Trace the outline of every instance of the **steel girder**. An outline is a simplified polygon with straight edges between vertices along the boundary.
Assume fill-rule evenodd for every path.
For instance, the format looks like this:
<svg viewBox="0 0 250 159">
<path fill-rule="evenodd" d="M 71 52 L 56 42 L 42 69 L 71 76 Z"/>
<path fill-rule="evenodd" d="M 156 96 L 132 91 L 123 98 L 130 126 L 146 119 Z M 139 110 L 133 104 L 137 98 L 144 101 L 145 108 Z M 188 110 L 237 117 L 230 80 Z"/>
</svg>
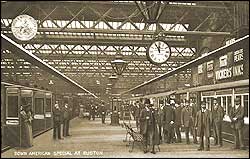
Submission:
<svg viewBox="0 0 250 159">
<path fill-rule="evenodd" d="M 28 43 L 35 44 L 39 43 L 44 45 L 47 41 L 50 44 L 71 44 L 76 45 L 80 44 L 99 45 L 114 45 L 131 46 L 131 41 L 134 46 L 141 46 L 146 47 L 152 40 L 155 34 L 155 30 L 149 30 L 150 26 L 146 24 L 144 28 L 141 31 L 136 23 L 140 23 L 143 17 L 142 16 L 134 3 L 129 4 L 125 3 L 121 5 L 111 2 L 94 2 L 90 1 L 78 2 L 63 2 L 58 2 L 12 2 L 2 3 L 2 19 L 6 18 L 12 19 L 21 14 L 28 14 L 36 18 L 39 22 L 39 30 L 40 34 L 33 40 Z M 225 10 L 230 12 L 230 8 L 231 2 L 225 2 L 228 6 L 218 3 L 216 4 L 199 2 L 199 4 L 195 6 L 173 5 L 168 5 L 164 4 L 165 9 L 162 9 L 162 11 L 158 18 L 159 20 L 157 26 L 162 27 L 160 23 L 171 23 L 173 24 L 170 30 L 160 30 L 166 35 L 183 35 L 188 37 L 183 39 L 174 38 L 167 41 L 173 46 L 178 47 L 197 47 L 189 42 L 190 38 L 197 35 L 200 36 L 228 36 L 229 32 L 222 32 L 229 26 L 225 25 L 214 32 L 203 32 L 203 27 L 212 11 L 224 16 L 219 16 L 222 24 L 226 20 L 224 12 Z M 154 73 L 155 69 L 159 69 L 159 73 L 165 72 L 164 71 L 145 62 L 144 62 L 142 57 L 136 61 L 131 61 L 136 68 L 141 71 L 136 72 L 126 73 L 124 77 L 129 76 L 150 77 L 157 76 L 158 73 Z M 56 49 L 51 48 L 51 52 L 43 58 L 49 62 L 54 62 L 53 58 L 59 58 L 60 62 L 54 63 L 54 65 L 60 65 L 60 63 L 67 63 L 63 65 L 70 68 L 68 73 L 75 73 L 76 71 L 68 60 L 73 58 L 72 52 L 69 48 L 67 53 L 62 55 L 55 55 Z M 100 76 L 109 72 L 108 68 L 99 74 L 93 63 L 88 63 L 88 68 L 90 71 L 82 74 L 82 76 Z M 110 57 L 104 53 L 102 56 L 97 56 L 98 69 L 106 66 L 107 62 L 101 62 L 101 58 Z M 172 31 L 177 24 L 181 24 L 184 28 L 188 29 L 188 32 L 185 31 L 181 32 Z M 75 35 L 66 35 L 69 33 L 78 33 L 80 32 L 91 33 L 91 36 L 84 36 L 80 38 Z M 175 64 L 179 66 L 184 63 L 175 62 L 175 58 L 171 58 L 172 63 L 168 63 L 166 67 L 176 68 L 177 66 L 172 66 Z M 45 27 L 41 24 L 46 23 L 48 19 L 53 23 L 54 28 Z M 10 32 L 10 24 L 6 26 L 1 24 L 2 31 Z M 121 30 L 128 23 L 132 25 L 135 29 L 127 30 Z M 82 58 L 91 59 L 91 55 L 73 55 L 77 58 Z M 81 28 L 69 28 L 75 21 L 79 23 Z M 99 29 L 95 28 L 101 23 L 104 23 L 107 27 L 107 29 Z M 182 52 L 178 51 L 181 56 L 181 59 L 176 58 L 176 60 L 188 61 Z M 87 26 L 81 21 L 89 21 L 95 21 L 92 26 Z M 65 25 L 62 26 L 58 24 L 57 20 L 68 20 Z M 41 47 L 35 49 L 38 55 L 42 57 L 44 55 L 37 50 L 42 50 Z M 111 23 L 114 22 L 120 22 L 120 25 L 115 28 Z M 55 35 L 56 32 L 64 32 L 64 35 Z M 184 24 L 193 24 L 193 26 L 187 28 Z M 197 13 L 199 13 L 199 18 L 197 23 Z M 113 34 L 117 36 L 109 37 L 107 36 Z M 135 53 L 131 58 L 137 57 Z M 11 7 L 12 12 L 9 12 L 9 7 Z M 142 70 L 145 66 L 148 69 Z M 195 28 L 198 32 L 194 32 Z M 74 62 L 74 59 L 69 61 Z"/>
<path fill-rule="evenodd" d="M 96 98 L 99 98 L 92 93 L 68 77 L 66 76 L 62 73 L 57 70 L 44 62 L 40 59 L 35 56 L 29 52 L 12 40 L 10 39 L 6 36 L 2 34 L 1 35 L 1 42 L 5 48 L 7 48 L 13 52 L 15 52 L 21 57 L 25 58 L 25 60 L 26 60 L 33 63 L 37 66 L 56 76 L 57 76 L 63 80 L 84 91 L 90 94 Z"/>
<path fill-rule="evenodd" d="M 28 13 L 33 16 L 37 19 L 45 18 L 49 13 L 53 12 L 50 17 L 54 20 L 57 19 L 64 20 L 68 20 L 72 19 L 72 15 L 67 11 L 65 13 L 65 7 L 67 8 L 75 15 L 85 7 L 88 9 L 83 10 L 83 14 L 82 19 L 89 20 L 99 19 L 99 15 L 103 15 L 112 7 L 112 11 L 104 18 L 108 21 L 120 21 L 125 19 L 134 12 L 137 8 L 135 3 L 122 3 L 108 2 L 92 1 L 70 2 L 71 1 L 65 2 L 61 1 L 41 2 L 21 2 L 15 1 L 17 2 L 8 2 L 2 3 L 2 14 L 3 18 L 11 18 L 11 19 L 15 17 L 21 13 Z M 216 5 L 208 2 L 202 2 L 196 1 L 197 5 L 184 5 L 170 4 L 166 4 L 166 2 L 162 5 L 166 7 L 163 12 L 159 19 L 159 22 L 168 23 L 174 23 L 176 18 L 171 17 L 169 13 L 175 12 L 177 14 L 183 13 L 179 10 L 190 10 L 193 12 L 204 12 L 208 9 L 210 9 L 214 12 L 224 10 L 228 8 L 220 2 L 216 3 Z M 135 22 L 141 22 L 143 15 L 139 14 L 137 16 L 129 17 Z M 44 10 L 43 14 L 47 14 L 44 16 L 36 14 L 38 13 L 37 6 Z M 195 17 L 190 17 L 184 21 L 186 23 L 190 23 L 190 20 L 196 20 Z M 120 12 L 121 10 L 128 15 L 125 16 Z M 91 8 L 98 12 L 90 12 Z M 230 3 L 224 2 L 230 5 L 234 2 L 231 1 Z M 13 12 L 9 12 L 10 9 Z"/>
</svg>

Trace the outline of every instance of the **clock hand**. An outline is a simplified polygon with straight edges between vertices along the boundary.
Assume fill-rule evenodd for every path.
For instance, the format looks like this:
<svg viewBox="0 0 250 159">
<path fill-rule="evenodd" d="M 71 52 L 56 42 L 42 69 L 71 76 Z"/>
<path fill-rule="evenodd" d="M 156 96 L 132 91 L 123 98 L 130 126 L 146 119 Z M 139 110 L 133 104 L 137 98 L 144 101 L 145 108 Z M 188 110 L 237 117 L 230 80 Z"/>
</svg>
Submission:
<svg viewBox="0 0 250 159">
<path fill-rule="evenodd" d="M 157 47 L 159 53 L 160 53 L 160 49 L 156 44 L 155 42 L 155 46 Z"/>
</svg>

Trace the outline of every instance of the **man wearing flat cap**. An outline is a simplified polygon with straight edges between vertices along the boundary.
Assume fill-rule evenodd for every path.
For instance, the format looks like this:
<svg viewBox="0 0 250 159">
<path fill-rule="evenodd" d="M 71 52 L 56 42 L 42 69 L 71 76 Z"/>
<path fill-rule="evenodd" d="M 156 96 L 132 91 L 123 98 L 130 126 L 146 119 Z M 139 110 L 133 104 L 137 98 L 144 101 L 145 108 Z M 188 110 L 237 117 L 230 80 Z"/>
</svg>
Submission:
<svg viewBox="0 0 250 159">
<path fill-rule="evenodd" d="M 231 128 L 233 129 L 235 137 L 235 144 L 234 149 L 245 149 L 243 141 L 243 134 L 244 118 L 244 109 L 241 105 L 241 100 L 238 96 L 236 99 L 235 97 L 235 107 L 232 107 L 230 112 L 229 115 L 229 116 L 231 120 Z"/>
<path fill-rule="evenodd" d="M 198 150 L 199 151 L 200 151 L 204 150 L 204 146 L 205 148 L 205 151 L 210 151 L 210 133 L 212 121 L 210 110 L 206 109 L 206 105 L 205 101 L 202 101 L 201 104 L 201 110 L 198 111 L 196 116 L 195 125 L 195 126 L 197 130 L 197 134 L 200 138 L 199 139 L 200 146 Z M 204 145 L 204 136 L 205 138 L 205 146 Z"/>
<path fill-rule="evenodd" d="M 214 135 L 215 145 L 218 145 L 218 143 L 221 148 L 222 146 L 222 122 L 225 114 L 224 110 L 222 106 L 218 104 L 217 99 L 218 98 L 214 98 L 213 101 L 213 103 L 214 109 L 212 113 L 213 125 Z"/>
</svg>

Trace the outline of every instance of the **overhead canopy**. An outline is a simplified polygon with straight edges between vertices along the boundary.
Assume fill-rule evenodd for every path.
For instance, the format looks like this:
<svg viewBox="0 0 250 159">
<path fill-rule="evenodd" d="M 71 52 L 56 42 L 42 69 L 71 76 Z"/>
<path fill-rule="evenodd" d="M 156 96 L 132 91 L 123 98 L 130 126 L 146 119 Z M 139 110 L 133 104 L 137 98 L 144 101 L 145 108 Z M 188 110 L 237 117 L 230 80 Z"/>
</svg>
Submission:
<svg viewBox="0 0 250 159">
<path fill-rule="evenodd" d="M 5 48 L 10 50 L 14 53 L 23 58 L 29 62 L 48 72 L 61 79 L 73 85 L 90 94 L 96 98 L 98 98 L 97 96 L 86 89 L 62 73 L 57 70 L 53 67 L 49 65 L 45 62 L 25 49 L 20 45 L 3 34 L 1 34 L 1 41 L 2 47 L 6 47 Z"/>
<path fill-rule="evenodd" d="M 249 35 L 247 35 L 237 40 L 233 43 L 229 45 L 221 47 L 213 51 L 212 51 L 205 55 L 197 58 L 173 70 L 159 76 L 152 79 L 137 86 L 126 91 L 121 93 L 122 94 L 124 94 L 132 91 L 142 87 L 150 84 L 151 83 L 161 80 L 174 75 L 175 74 L 179 73 L 179 72 L 184 70 L 188 68 L 191 68 L 192 66 L 196 66 L 200 64 L 218 57 L 224 54 L 230 50 L 237 45 L 244 45 L 248 40 L 249 42 Z"/>
<path fill-rule="evenodd" d="M 196 87 L 176 91 L 176 94 L 182 94 L 188 92 L 195 92 L 208 91 L 224 89 L 239 87 L 249 86 L 249 79 L 245 80 L 243 80 L 230 82 L 217 84 L 211 85 L 207 85 Z"/>
<path fill-rule="evenodd" d="M 168 96 L 175 93 L 177 91 L 169 91 L 167 92 L 166 92 L 154 94 L 146 95 L 142 97 L 145 98 L 154 98 L 152 97 L 156 98 L 159 97 Z"/>
</svg>

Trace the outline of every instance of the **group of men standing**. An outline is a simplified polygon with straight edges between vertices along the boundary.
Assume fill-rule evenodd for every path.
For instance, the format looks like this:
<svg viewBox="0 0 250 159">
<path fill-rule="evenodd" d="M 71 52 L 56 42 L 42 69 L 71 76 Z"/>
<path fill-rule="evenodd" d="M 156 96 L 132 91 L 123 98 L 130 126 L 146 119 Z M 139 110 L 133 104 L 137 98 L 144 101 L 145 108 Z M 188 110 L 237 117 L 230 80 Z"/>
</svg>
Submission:
<svg viewBox="0 0 250 159">
<path fill-rule="evenodd" d="M 175 103 L 175 101 L 171 99 L 164 105 L 160 101 L 160 108 L 155 107 L 151 104 L 149 99 L 145 99 L 143 104 L 138 101 L 136 102 L 135 107 L 134 114 L 136 122 L 137 129 L 140 129 L 140 132 L 143 136 L 144 149 L 144 153 L 150 152 L 155 154 L 155 145 L 158 145 L 164 141 L 164 142 L 169 144 L 174 142 L 178 143 L 182 142 L 181 135 L 181 130 L 185 131 L 186 144 L 190 144 L 189 134 L 191 133 L 193 137 L 193 143 L 198 144 L 197 136 L 199 139 L 199 145 L 198 151 L 210 151 L 210 137 L 213 136 L 214 138 L 214 145 L 223 146 L 222 137 L 222 123 L 225 113 L 224 109 L 218 102 L 217 98 L 213 98 L 213 109 L 211 112 L 207 107 L 206 101 L 201 101 L 200 108 L 192 101 L 187 100 L 183 103 Z M 245 149 L 243 142 L 242 130 L 243 126 L 244 110 L 242 106 L 240 106 L 240 99 L 236 98 L 235 101 L 235 107 L 232 107 L 229 114 L 231 121 L 232 127 L 235 134 L 235 149 Z"/>
<path fill-rule="evenodd" d="M 62 140 L 63 138 L 61 136 L 61 124 L 63 124 L 63 136 L 65 137 L 70 136 L 69 131 L 69 124 L 71 117 L 72 108 L 67 104 L 69 103 L 65 103 L 64 106 L 60 106 L 58 101 L 56 101 L 53 112 L 53 138 L 55 139 L 57 138 Z"/>
<path fill-rule="evenodd" d="M 95 118 L 98 114 L 98 112 L 100 117 L 101 117 L 103 125 L 104 123 L 105 125 L 105 120 L 107 112 L 107 110 L 105 106 L 105 104 L 103 101 L 99 107 L 93 104 L 90 105 L 88 109 L 89 109 L 89 120 L 91 120 L 91 117 L 94 121 L 95 119 Z"/>
</svg>

